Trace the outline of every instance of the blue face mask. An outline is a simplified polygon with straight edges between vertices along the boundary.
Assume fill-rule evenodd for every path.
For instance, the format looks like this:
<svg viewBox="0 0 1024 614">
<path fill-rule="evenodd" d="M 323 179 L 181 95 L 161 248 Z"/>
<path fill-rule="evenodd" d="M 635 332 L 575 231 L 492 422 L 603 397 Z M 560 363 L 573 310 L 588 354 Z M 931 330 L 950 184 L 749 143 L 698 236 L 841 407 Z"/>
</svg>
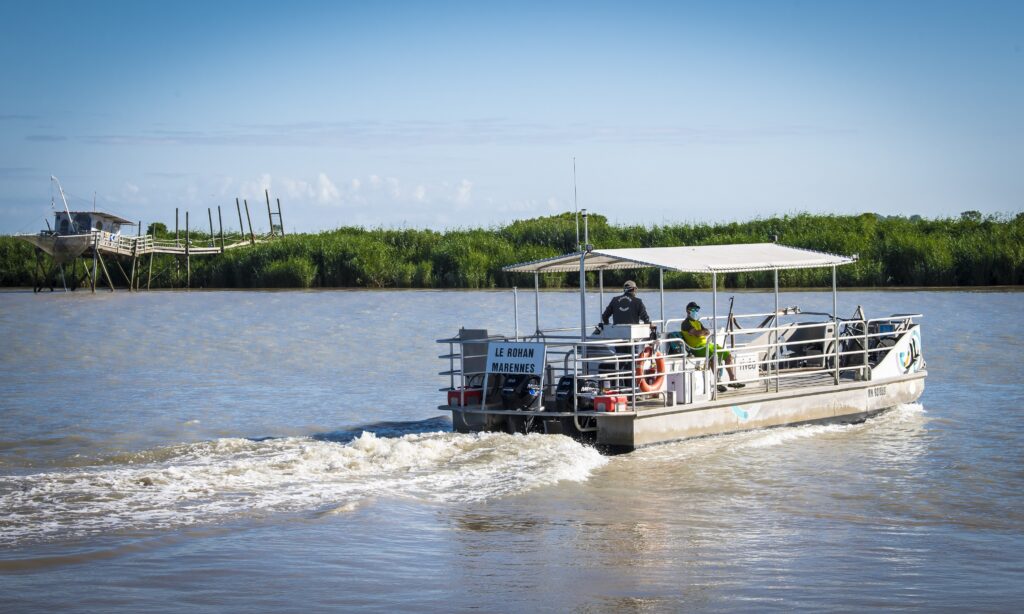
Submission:
<svg viewBox="0 0 1024 614">
<path fill-rule="evenodd" d="M 696 320 L 698 317 L 698 310 L 691 310 L 688 312 L 689 318 Z"/>
</svg>

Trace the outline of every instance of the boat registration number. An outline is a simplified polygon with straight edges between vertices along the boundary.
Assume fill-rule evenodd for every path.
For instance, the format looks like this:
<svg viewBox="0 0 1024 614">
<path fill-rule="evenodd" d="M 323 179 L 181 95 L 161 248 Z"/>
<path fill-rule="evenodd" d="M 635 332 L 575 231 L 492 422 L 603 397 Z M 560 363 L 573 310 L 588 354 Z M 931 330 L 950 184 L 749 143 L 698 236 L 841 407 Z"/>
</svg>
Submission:
<svg viewBox="0 0 1024 614">
<path fill-rule="evenodd" d="M 878 387 L 868 388 L 868 398 L 875 398 L 885 396 L 886 392 L 886 386 L 876 386 Z"/>
</svg>

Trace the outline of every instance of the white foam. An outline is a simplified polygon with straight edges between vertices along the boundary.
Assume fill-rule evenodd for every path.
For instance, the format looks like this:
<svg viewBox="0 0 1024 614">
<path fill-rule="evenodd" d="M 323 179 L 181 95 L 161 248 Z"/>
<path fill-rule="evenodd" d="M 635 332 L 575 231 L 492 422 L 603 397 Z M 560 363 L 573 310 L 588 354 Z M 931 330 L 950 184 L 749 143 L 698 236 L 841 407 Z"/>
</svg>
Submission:
<svg viewBox="0 0 1024 614">
<path fill-rule="evenodd" d="M 919 421 L 921 416 L 926 412 L 922 404 L 915 403 L 897 405 L 891 409 L 864 422 L 853 424 L 818 424 L 789 427 L 782 427 L 742 434 L 737 437 L 749 437 L 737 444 L 737 448 L 763 448 L 787 444 L 794 441 L 842 432 L 858 432 L 866 428 L 875 428 L 896 423 Z"/>
<path fill-rule="evenodd" d="M 847 425 L 831 424 L 833 425 L 807 425 L 787 427 L 780 427 L 771 429 L 756 431 L 746 434 L 747 438 L 738 442 L 736 447 L 740 449 L 750 449 L 765 448 L 787 444 L 798 440 L 817 437 L 825 434 L 841 432 Z"/>
<path fill-rule="evenodd" d="M 127 528 L 164 528 L 277 511 L 320 510 L 347 512 L 375 497 L 401 497 L 440 502 L 477 501 L 519 493 L 565 480 L 582 481 L 607 460 L 596 451 L 564 437 L 489 433 L 468 435 L 437 432 L 382 439 L 368 432 L 345 445 L 304 438 L 267 440 L 223 439 L 131 455 L 114 463 L 47 473 L 0 477 L 0 508 L 8 512 L 0 520 L 0 545 L 31 539 L 87 535 Z"/>
<path fill-rule="evenodd" d="M 685 461 L 704 458 L 719 452 L 768 448 L 785 445 L 803 440 L 847 432 L 855 433 L 865 429 L 883 428 L 894 425 L 916 425 L 927 412 L 920 402 L 900 405 L 858 424 L 815 424 L 795 426 L 786 426 L 741 432 L 683 441 L 645 449 L 631 455 L 634 460 L 655 461 Z"/>
</svg>

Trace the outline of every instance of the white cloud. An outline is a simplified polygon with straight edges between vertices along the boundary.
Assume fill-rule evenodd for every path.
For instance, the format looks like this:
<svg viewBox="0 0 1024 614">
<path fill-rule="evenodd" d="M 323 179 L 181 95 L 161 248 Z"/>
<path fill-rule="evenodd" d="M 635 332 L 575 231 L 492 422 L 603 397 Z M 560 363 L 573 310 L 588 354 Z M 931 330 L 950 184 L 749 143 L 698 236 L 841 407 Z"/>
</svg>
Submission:
<svg viewBox="0 0 1024 614">
<path fill-rule="evenodd" d="M 426 189 L 424 185 L 419 185 L 414 189 L 413 197 L 416 201 L 421 202 L 426 202 Z"/>
<path fill-rule="evenodd" d="M 325 204 L 340 202 L 340 193 L 337 187 L 325 173 L 320 173 L 318 177 L 318 201 Z"/>
<path fill-rule="evenodd" d="M 220 186 L 217 193 L 222 196 L 226 196 L 234 192 L 233 187 L 235 183 L 233 177 L 229 176 L 224 176 L 221 181 Z"/>
<path fill-rule="evenodd" d="M 466 204 L 470 203 L 472 196 L 472 191 L 473 183 L 464 178 L 459 184 L 456 189 L 455 200 L 458 204 Z"/>
<path fill-rule="evenodd" d="M 126 181 L 122 187 L 121 193 L 121 197 L 126 200 L 137 197 L 139 195 L 140 189 L 137 185 Z"/>
</svg>

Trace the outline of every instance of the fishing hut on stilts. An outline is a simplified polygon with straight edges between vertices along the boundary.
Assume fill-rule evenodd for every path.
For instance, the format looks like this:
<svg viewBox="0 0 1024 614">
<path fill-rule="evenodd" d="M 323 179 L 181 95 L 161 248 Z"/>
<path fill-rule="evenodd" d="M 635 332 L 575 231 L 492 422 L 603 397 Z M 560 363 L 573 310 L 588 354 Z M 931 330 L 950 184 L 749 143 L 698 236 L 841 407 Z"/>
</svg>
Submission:
<svg viewBox="0 0 1024 614">
<path fill-rule="evenodd" d="M 272 209 L 269 190 L 265 190 L 269 233 L 257 235 L 253 230 L 248 200 L 235 199 L 239 225 L 239 232 L 225 233 L 221 206 L 217 207 L 218 232 L 214 230 L 212 209 L 208 208 L 209 235 L 194 237 L 189 211 L 184 211 L 184 228 L 182 232 L 179 208 L 175 209 L 174 238 L 160 237 L 155 232 L 143 234 L 142 221 L 134 222 L 113 214 L 100 211 L 70 211 L 62 188 L 59 189 L 65 210 L 54 212 L 54 224 L 36 234 L 15 235 L 35 246 L 35 292 L 62 287 L 66 291 L 72 291 L 84 285 L 94 293 L 98 287 L 115 291 L 116 285 L 126 286 L 130 292 L 151 288 L 154 277 L 154 261 L 157 255 L 169 255 L 174 258 L 170 265 L 156 272 L 156 279 L 165 274 L 171 276 L 173 287 L 192 288 L 192 257 L 223 255 L 227 251 L 252 246 L 284 235 L 280 198 L 276 200 L 276 211 Z M 121 231 L 133 227 L 135 235 L 126 235 Z"/>
</svg>

